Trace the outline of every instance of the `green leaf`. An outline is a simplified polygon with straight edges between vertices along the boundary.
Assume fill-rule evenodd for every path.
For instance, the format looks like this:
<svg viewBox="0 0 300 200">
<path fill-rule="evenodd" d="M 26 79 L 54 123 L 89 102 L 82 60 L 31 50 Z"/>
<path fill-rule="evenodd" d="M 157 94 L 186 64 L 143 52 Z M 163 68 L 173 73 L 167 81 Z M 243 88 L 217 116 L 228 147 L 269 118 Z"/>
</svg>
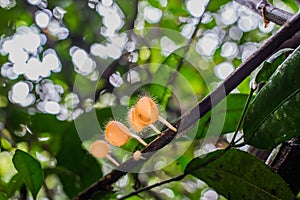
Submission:
<svg viewBox="0 0 300 200">
<path fill-rule="evenodd" d="M 255 82 L 258 84 L 259 83 L 266 82 L 276 70 L 283 62 L 286 58 L 286 53 L 292 50 L 293 49 L 282 49 L 271 57 L 268 61 L 264 62 L 262 67 L 258 73 L 255 78 Z"/>
<path fill-rule="evenodd" d="M 297 48 L 294 53 L 289 56 L 286 60 L 277 70 L 255 98 L 250 106 L 244 122 L 244 138 L 247 143 L 262 149 L 271 149 L 280 143 L 290 139 L 300 134 L 300 70 L 299 66 L 300 58 L 300 48 Z"/>
<path fill-rule="evenodd" d="M 24 183 L 22 176 L 18 173 L 14 175 L 11 179 L 9 183 L 8 182 L 7 193 L 8 197 L 10 197 L 18 190 L 19 190 Z"/>
<path fill-rule="evenodd" d="M 13 157 L 13 163 L 15 167 L 25 183 L 27 187 L 31 192 L 35 200 L 37 194 L 39 191 L 42 185 L 43 181 L 43 172 L 40 163 L 33 157 L 29 154 L 21 150 L 17 149 Z"/>
<path fill-rule="evenodd" d="M 240 119 L 247 100 L 248 96 L 247 94 L 231 94 L 226 97 L 226 99 L 221 102 L 210 112 L 201 119 L 198 126 L 198 137 L 203 137 L 209 134 L 209 135 L 214 134 L 214 135 L 223 134 L 227 133 L 234 132 Z M 224 104 L 226 100 L 226 110 Z M 220 128 L 221 124 L 223 128 L 221 130 Z M 209 127 L 209 133 L 208 131 L 207 133 L 208 129 Z"/>
<path fill-rule="evenodd" d="M 220 150 L 213 152 L 202 158 L 196 158 L 191 161 L 185 170 L 186 173 L 189 173 L 202 180 L 215 189 L 219 193 L 229 199 L 266 199 L 270 200 L 281 199 L 290 200 L 294 199 L 294 195 L 288 186 L 279 175 L 274 172 L 260 160 L 246 152 L 235 149 L 231 149 L 223 153 L 222 150 Z"/>
<path fill-rule="evenodd" d="M 208 11 L 215 12 L 220 9 L 221 6 L 228 3 L 229 2 L 231 1 L 229 0 L 211 0 L 211 2 L 210 0 L 206 10 Z"/>
</svg>

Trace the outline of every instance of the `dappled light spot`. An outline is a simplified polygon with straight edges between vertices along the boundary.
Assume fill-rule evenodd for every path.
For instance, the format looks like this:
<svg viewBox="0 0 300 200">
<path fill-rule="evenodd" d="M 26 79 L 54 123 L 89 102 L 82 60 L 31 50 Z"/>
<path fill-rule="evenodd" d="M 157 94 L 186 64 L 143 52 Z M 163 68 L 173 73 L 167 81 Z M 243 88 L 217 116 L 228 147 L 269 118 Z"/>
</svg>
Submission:
<svg viewBox="0 0 300 200">
<path fill-rule="evenodd" d="M 57 116 L 57 119 L 62 121 L 70 119 L 71 113 L 66 106 L 62 105 L 61 104 L 60 112 Z"/>
<path fill-rule="evenodd" d="M 189 38 L 191 37 L 196 27 L 194 26 L 196 25 L 191 24 L 187 24 L 185 25 L 184 25 L 181 31 L 181 33 L 184 37 Z"/>
<path fill-rule="evenodd" d="M 64 15 L 65 13 L 66 15 L 66 11 L 62 8 L 58 6 L 56 6 L 53 10 L 53 15 L 56 19 L 61 20 L 63 19 Z"/>
<path fill-rule="evenodd" d="M 177 45 L 175 45 L 177 44 L 166 36 L 163 36 L 160 41 L 160 45 L 162 50 L 162 54 L 166 56 L 170 55 L 170 54 L 181 46 Z"/>
<path fill-rule="evenodd" d="M 257 50 L 257 46 L 252 43 L 246 43 L 246 44 L 242 46 L 242 60 L 243 62 L 247 60 L 246 59 L 250 56 Z"/>
<path fill-rule="evenodd" d="M 50 157 L 49 152 L 45 151 L 38 152 L 37 150 L 36 154 L 36 158 L 40 161 L 43 162 L 45 162 L 49 161 Z"/>
<path fill-rule="evenodd" d="M 38 33 L 36 29 L 22 26 L 23 27 L 19 27 L 14 35 L 5 39 L 2 45 L 2 49 L 1 53 L 4 55 L 8 54 L 8 58 L 11 63 L 7 63 L 1 71 L 1 74 L 11 79 L 14 79 L 23 74 L 28 80 L 37 81 L 43 78 L 47 77 L 51 75 L 51 71 L 56 72 L 61 71 L 61 64 L 59 59 L 56 53 L 53 49 L 49 49 L 43 52 L 42 61 L 40 60 L 38 55 L 41 50 L 41 45 L 45 43 L 46 39 L 44 35 Z"/>
<path fill-rule="evenodd" d="M 114 44 L 108 43 L 106 46 L 107 55 L 112 58 L 115 59 L 119 58 L 121 56 L 122 52 L 120 48 Z"/>
<path fill-rule="evenodd" d="M 258 21 L 256 17 L 250 16 L 246 15 L 248 16 L 241 16 L 239 20 L 238 21 L 238 25 L 239 29 L 243 31 L 244 32 L 248 32 L 257 28 L 258 24 Z"/>
<path fill-rule="evenodd" d="M 110 93 L 104 93 L 100 95 L 99 100 L 96 104 L 95 107 L 98 108 L 102 108 L 107 107 L 114 106 L 116 102 L 115 103 L 116 99 L 116 96 L 114 94 Z"/>
<path fill-rule="evenodd" d="M 75 93 L 71 93 L 67 95 L 64 100 L 65 101 L 65 105 L 69 108 L 75 109 L 73 108 L 75 108 L 79 105 L 80 101 L 80 100 L 77 94 Z"/>
<path fill-rule="evenodd" d="M 3 8 L 8 9 L 12 8 L 16 6 L 16 1 L 14 0 L 0 0 L 0 7 Z"/>
<path fill-rule="evenodd" d="M 18 78 L 18 74 L 16 73 L 15 72 L 12 64 L 10 63 L 6 63 L 2 65 L 1 70 L 1 75 L 4 77 L 6 77 L 12 80 L 16 79 Z"/>
<path fill-rule="evenodd" d="M 226 25 L 230 25 L 236 22 L 238 18 L 236 10 L 232 5 L 233 4 L 227 4 L 229 5 L 225 6 L 221 9 L 221 13 L 220 14 L 222 22 Z"/>
<path fill-rule="evenodd" d="M 102 0 L 101 2 L 104 6 L 108 7 L 112 5 L 113 4 L 113 0 Z"/>
<path fill-rule="evenodd" d="M 88 75 L 92 73 L 96 67 L 96 65 L 95 61 L 90 58 L 89 56 L 84 50 L 77 47 L 72 47 L 70 50 L 70 55 L 72 56 L 72 60 L 74 67 L 75 71 L 83 75 Z"/>
<path fill-rule="evenodd" d="M 174 193 L 171 189 L 167 188 L 163 188 L 165 189 L 160 190 L 160 193 L 165 194 L 168 198 L 172 198 L 171 199 L 175 197 Z"/>
<path fill-rule="evenodd" d="M 130 97 L 128 96 L 124 96 L 120 98 L 120 104 L 124 106 L 129 106 Z"/>
<path fill-rule="evenodd" d="M 207 33 L 201 38 L 200 38 L 196 45 L 196 50 L 200 55 L 207 56 L 212 56 L 214 53 L 216 49 L 219 45 L 220 42 L 218 36 L 214 33 Z"/>
<path fill-rule="evenodd" d="M 238 54 L 238 47 L 236 43 L 234 42 L 226 42 L 226 43 L 222 45 L 221 51 L 221 55 L 224 57 L 229 58 L 235 58 Z"/>
<path fill-rule="evenodd" d="M 213 190 L 209 190 L 205 191 L 202 197 L 203 197 L 210 200 L 218 200 L 218 194 Z"/>
<path fill-rule="evenodd" d="M 14 36 L 8 38 L 3 41 L 2 47 L 3 53 L 7 54 L 14 54 L 17 50 L 17 52 L 22 50 L 29 53 L 36 54 L 38 48 L 41 44 L 40 34 L 35 30 L 35 29 L 23 26 L 18 28 Z"/>
<path fill-rule="evenodd" d="M 50 76 L 50 70 L 38 59 L 34 57 L 33 57 L 29 59 L 27 63 L 23 65 L 24 75 L 30 80 L 37 81 L 42 77 L 46 77 Z"/>
<path fill-rule="evenodd" d="M 29 92 L 29 88 L 28 84 L 22 81 L 20 82 L 19 82 L 14 85 L 13 84 L 12 91 L 13 94 L 12 95 L 13 100 L 17 102 L 20 102 L 28 96 Z"/>
<path fill-rule="evenodd" d="M 232 38 L 230 39 L 236 40 L 240 40 L 243 34 L 243 32 L 236 26 L 232 26 L 234 27 L 231 27 L 229 31 L 229 36 Z"/>
<path fill-rule="evenodd" d="M 41 2 L 41 0 L 27 0 L 27 2 L 33 5 L 39 5 Z"/>
<path fill-rule="evenodd" d="M 53 101 L 46 101 L 45 104 L 45 112 L 49 113 L 50 114 L 58 114 L 60 110 L 60 106 L 57 102 Z"/>
<path fill-rule="evenodd" d="M 228 62 L 225 62 L 218 64 L 214 69 L 216 76 L 221 79 L 224 79 L 230 74 L 234 71 L 234 67 L 233 67 L 232 63 Z"/>
<path fill-rule="evenodd" d="M 91 53 L 95 56 L 98 56 L 105 59 L 107 58 L 106 48 L 107 47 L 101 44 L 96 43 L 92 45 L 90 49 Z"/>
<path fill-rule="evenodd" d="M 38 109 L 44 113 L 53 114 L 58 114 L 60 111 L 60 107 L 59 103 L 55 101 L 51 101 L 45 100 L 46 101 L 42 101 L 38 102 L 37 107 Z"/>
<path fill-rule="evenodd" d="M 141 81 L 141 79 L 140 75 L 137 71 L 133 70 L 130 70 L 127 74 L 127 82 L 132 83 L 130 84 L 136 83 Z"/>
<path fill-rule="evenodd" d="M 195 17 L 199 17 L 203 14 L 204 10 L 205 7 L 208 2 L 207 0 L 188 0 L 186 4 L 187 9 L 190 13 L 191 15 Z"/>
<path fill-rule="evenodd" d="M 46 28 L 48 25 L 50 21 L 50 17 L 52 16 L 49 16 L 49 12 L 39 11 L 38 10 L 35 14 L 35 21 L 37 25 L 41 28 Z M 51 12 L 50 13 L 51 15 Z"/>
<path fill-rule="evenodd" d="M 114 44 L 108 43 L 105 45 L 96 43 L 91 46 L 91 53 L 96 56 L 98 56 L 105 59 L 109 57 L 115 59 L 116 59 L 120 57 L 122 53 L 121 48 Z"/>
<path fill-rule="evenodd" d="M 62 86 L 56 84 L 55 86 L 51 80 L 44 79 L 40 84 L 36 85 L 36 92 L 40 97 L 41 100 L 49 100 L 59 102 L 61 101 L 61 95 L 64 91 L 62 87 Z"/>
<path fill-rule="evenodd" d="M 61 69 L 61 63 L 56 53 L 53 49 L 46 49 L 48 50 L 44 51 L 43 55 L 43 59 L 42 63 L 46 66 L 48 67 L 48 69 L 54 72 L 59 72 Z"/>
<path fill-rule="evenodd" d="M 156 23 L 158 23 L 160 20 L 162 16 L 162 11 L 159 9 L 154 7 L 148 6 L 146 8 L 145 6 L 144 13 L 144 17 L 147 22 L 151 24 Z"/>
<path fill-rule="evenodd" d="M 107 5 L 111 2 L 108 1 L 104 1 L 105 4 L 101 3 L 98 3 L 96 6 L 96 10 L 98 13 L 98 14 L 102 16 L 102 22 L 105 27 L 102 27 L 101 33 L 105 36 L 111 37 L 115 35 L 117 31 L 119 31 L 122 27 L 124 24 L 124 20 L 123 22 L 124 15 L 122 11 L 117 4 L 111 4 L 111 6 L 105 6 Z"/>
<path fill-rule="evenodd" d="M 59 103 L 62 99 L 61 96 L 64 92 L 64 90 L 61 85 L 55 84 L 50 80 L 45 79 L 40 83 L 36 85 L 35 90 L 40 99 L 41 100 L 37 103 L 37 107 L 41 112 L 46 113 L 58 115 L 57 118 L 61 120 L 65 120 L 71 118 L 72 113 L 73 109 L 77 103 L 75 99 L 76 98 L 70 100 L 71 102 L 75 104 L 71 107 L 67 107 L 70 105 L 68 104 L 64 105 Z M 71 93 L 70 96 L 74 93 Z"/>
<path fill-rule="evenodd" d="M 47 28 L 50 34 L 56 37 L 60 40 L 62 40 L 66 39 L 69 35 L 69 30 L 65 27 L 61 26 L 61 25 L 58 21 L 54 20 L 52 20 L 49 24 Z"/>
<path fill-rule="evenodd" d="M 119 72 L 116 72 L 112 74 L 109 78 L 109 80 L 110 84 L 114 86 L 115 87 L 120 87 L 124 82 Z"/>
<path fill-rule="evenodd" d="M 24 107 L 25 107 L 34 103 L 35 101 L 35 97 L 33 94 L 29 93 L 31 90 L 29 83 L 23 82 L 25 81 L 20 81 L 13 85 L 12 88 L 9 92 L 9 98 L 11 102 L 16 103 Z"/>
</svg>

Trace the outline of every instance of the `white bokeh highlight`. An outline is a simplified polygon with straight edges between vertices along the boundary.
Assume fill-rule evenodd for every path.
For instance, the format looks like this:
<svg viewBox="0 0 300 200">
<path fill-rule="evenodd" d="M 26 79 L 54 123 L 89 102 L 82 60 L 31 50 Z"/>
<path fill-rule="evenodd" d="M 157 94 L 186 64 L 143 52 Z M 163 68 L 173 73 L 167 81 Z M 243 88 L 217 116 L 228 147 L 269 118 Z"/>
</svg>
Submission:
<svg viewBox="0 0 300 200">
<path fill-rule="evenodd" d="M 224 62 L 222 63 L 221 63 L 216 66 L 215 66 L 214 70 L 217 77 L 223 80 L 224 79 L 233 72 L 235 68 L 234 67 L 232 63 L 228 62 Z"/>
</svg>

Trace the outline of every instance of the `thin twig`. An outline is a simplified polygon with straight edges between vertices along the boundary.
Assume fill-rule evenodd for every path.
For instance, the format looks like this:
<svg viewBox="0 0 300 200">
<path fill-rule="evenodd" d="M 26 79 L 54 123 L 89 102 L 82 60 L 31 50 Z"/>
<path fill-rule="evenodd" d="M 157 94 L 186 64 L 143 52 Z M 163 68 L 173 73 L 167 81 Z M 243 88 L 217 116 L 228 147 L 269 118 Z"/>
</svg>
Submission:
<svg viewBox="0 0 300 200">
<path fill-rule="evenodd" d="M 119 199 L 119 200 L 123 200 L 130 197 L 138 194 L 144 191 L 146 191 L 159 186 L 172 182 L 182 180 L 187 174 L 183 173 L 185 174 L 182 174 L 178 176 L 171 178 L 161 182 L 153 184 L 153 185 L 148 186 L 136 191 L 132 192 L 127 195 L 120 198 Z"/>
<path fill-rule="evenodd" d="M 250 92 L 248 97 L 244 108 L 242 114 L 241 118 L 239 120 L 237 127 L 229 144 L 228 147 L 232 146 L 236 144 L 235 141 L 237 135 L 242 124 L 246 114 L 246 112 L 251 101 L 251 99 L 255 90 L 251 87 Z"/>
<path fill-rule="evenodd" d="M 176 133 L 168 129 L 162 132 L 161 136 L 152 142 L 142 150 L 143 153 L 156 151 L 162 148 L 171 142 L 176 135 L 186 131 L 193 127 L 195 123 L 215 106 L 228 94 L 234 89 L 260 65 L 265 60 L 274 53 L 279 46 L 285 41 L 293 36 L 297 32 L 299 31 L 300 23 L 300 13 L 298 13 L 275 34 L 268 39 L 262 46 L 230 75 L 212 92 L 207 96 L 193 108 L 182 116 L 176 123 L 174 127 L 178 127 L 178 132 Z M 127 173 L 126 170 L 134 168 L 145 162 L 144 160 L 135 161 L 131 158 L 123 163 L 116 169 L 112 170 L 110 173 L 78 195 L 75 199 L 79 200 L 79 199 L 83 200 L 88 199 L 97 191 L 111 189 L 111 184 L 115 183 L 121 177 Z"/>
<path fill-rule="evenodd" d="M 195 24 L 195 29 L 192 34 L 185 47 L 184 52 L 179 61 L 178 64 L 175 69 L 175 73 L 174 71 L 169 78 L 166 86 L 165 86 L 163 94 L 160 100 L 161 101 L 166 97 L 168 89 L 169 90 L 168 86 L 174 85 L 173 84 L 174 82 L 178 74 L 178 73 L 183 65 L 186 55 L 190 49 L 190 47 L 199 30 L 201 23 L 202 20 L 205 12 L 206 12 L 207 7 L 209 3 L 207 3 L 201 16 L 199 18 L 198 16 L 198 21 L 196 25 Z M 165 103 L 165 105 L 168 105 L 169 97 L 168 97 Z"/>
</svg>

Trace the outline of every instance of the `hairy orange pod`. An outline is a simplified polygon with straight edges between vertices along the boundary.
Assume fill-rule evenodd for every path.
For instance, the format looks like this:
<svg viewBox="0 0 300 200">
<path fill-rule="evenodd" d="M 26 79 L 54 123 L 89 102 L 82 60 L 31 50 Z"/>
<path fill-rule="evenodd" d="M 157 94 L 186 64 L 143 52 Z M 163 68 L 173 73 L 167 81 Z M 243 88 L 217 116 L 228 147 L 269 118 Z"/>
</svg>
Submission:
<svg viewBox="0 0 300 200">
<path fill-rule="evenodd" d="M 159 119 L 159 114 L 157 106 L 153 100 L 149 97 L 147 96 L 143 96 L 145 97 L 140 98 L 136 104 L 135 109 L 135 111 L 137 115 L 141 122 L 147 125 L 151 124 L 155 122 Z"/>
<path fill-rule="evenodd" d="M 109 146 L 106 142 L 102 140 L 97 140 L 99 141 L 96 141 L 92 144 L 90 148 L 90 152 L 94 157 L 98 158 L 102 158 L 106 157 L 109 153 Z"/>
<path fill-rule="evenodd" d="M 141 121 L 136 113 L 135 108 L 132 108 L 129 112 L 128 117 L 130 125 L 134 131 L 138 133 L 142 131 L 144 130 L 142 129 L 144 129 L 146 125 Z"/>
<path fill-rule="evenodd" d="M 106 140 L 115 146 L 121 146 L 125 144 L 130 138 L 130 131 L 126 126 L 121 123 L 117 121 L 111 121 L 107 124 L 106 128 L 105 133 Z"/>
<path fill-rule="evenodd" d="M 147 146 L 147 143 L 142 140 L 141 138 L 136 135 L 132 134 L 128 128 L 123 124 L 121 122 L 115 121 L 111 121 L 107 124 L 106 128 L 105 133 L 106 140 L 115 146 L 121 146 L 123 145 L 132 137 L 136 139 L 145 146 Z"/>
<path fill-rule="evenodd" d="M 113 158 L 109 155 L 109 145 L 103 140 L 97 140 L 90 146 L 90 150 L 89 150 L 92 155 L 97 158 L 102 158 L 106 157 L 108 159 L 114 164 L 117 166 L 120 164 Z"/>
</svg>

